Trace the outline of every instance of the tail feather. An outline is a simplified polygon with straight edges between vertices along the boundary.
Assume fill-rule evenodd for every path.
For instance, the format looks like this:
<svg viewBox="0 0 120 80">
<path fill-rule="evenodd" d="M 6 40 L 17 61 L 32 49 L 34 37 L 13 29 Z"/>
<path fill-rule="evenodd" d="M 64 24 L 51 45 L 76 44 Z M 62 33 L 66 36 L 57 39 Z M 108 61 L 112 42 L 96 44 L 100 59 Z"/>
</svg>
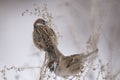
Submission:
<svg viewBox="0 0 120 80">
<path fill-rule="evenodd" d="M 95 51 L 89 52 L 87 53 L 89 54 L 85 54 L 84 57 L 85 58 L 87 58 L 97 53 L 98 51 L 98 49 L 93 50 Z"/>
</svg>

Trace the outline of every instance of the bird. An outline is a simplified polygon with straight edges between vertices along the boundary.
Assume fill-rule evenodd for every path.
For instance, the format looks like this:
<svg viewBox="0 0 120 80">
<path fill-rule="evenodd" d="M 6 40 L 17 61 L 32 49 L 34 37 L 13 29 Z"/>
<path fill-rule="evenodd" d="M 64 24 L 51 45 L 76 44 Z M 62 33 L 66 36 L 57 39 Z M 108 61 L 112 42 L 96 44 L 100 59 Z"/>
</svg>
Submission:
<svg viewBox="0 0 120 80">
<path fill-rule="evenodd" d="M 52 45 L 56 44 L 57 46 L 57 38 L 55 33 L 52 28 L 51 29 L 48 25 L 47 27 L 47 22 L 45 20 L 41 19 L 37 19 L 34 24 L 33 38 L 34 44 L 35 44 L 37 48 L 42 49 L 46 51 L 48 48 L 48 46 L 49 48 L 51 44 Z"/>
<path fill-rule="evenodd" d="M 73 76 L 77 74 L 82 71 L 83 67 L 84 69 L 84 64 L 88 57 L 98 52 L 98 49 L 94 50 L 91 52 L 87 54 L 82 53 L 78 54 L 68 55 L 70 56 L 64 56 L 63 52 L 62 54 L 61 51 L 58 49 L 57 44 L 58 44 L 57 41 L 57 37 L 53 29 L 51 28 L 47 25 L 47 21 L 46 21 L 43 19 L 40 18 L 36 20 L 33 25 L 34 29 L 33 30 L 33 41 L 36 47 L 41 50 L 41 49 L 45 51 L 48 55 L 48 59 L 49 58 L 47 63 L 47 67 L 48 67 L 50 71 L 55 73 L 55 75 L 65 78 L 70 77 L 68 76 Z"/>
<path fill-rule="evenodd" d="M 85 61 L 89 58 L 87 57 L 89 57 L 98 52 L 98 49 L 97 49 L 95 50 L 94 50 L 91 52 L 87 54 L 82 53 L 78 54 L 75 54 L 67 56 L 62 56 L 59 60 L 59 61 L 54 60 L 49 63 L 48 66 L 49 67 L 51 72 L 53 71 L 56 75 L 61 77 L 66 78 L 72 76 L 74 76 L 80 72 L 82 73 L 84 66 Z"/>
<path fill-rule="evenodd" d="M 44 51 L 48 54 L 49 58 L 49 62 L 50 61 L 54 59 L 58 59 L 57 56 L 58 58 L 61 54 L 62 57 L 62 55 L 59 51 L 57 47 L 58 42 L 57 41 L 57 37 L 54 30 L 47 25 L 48 22 L 41 18 L 39 18 L 34 22 L 33 27 L 33 41 L 35 45 L 39 50 L 43 50 Z M 57 51 L 57 55 L 56 53 Z"/>
</svg>

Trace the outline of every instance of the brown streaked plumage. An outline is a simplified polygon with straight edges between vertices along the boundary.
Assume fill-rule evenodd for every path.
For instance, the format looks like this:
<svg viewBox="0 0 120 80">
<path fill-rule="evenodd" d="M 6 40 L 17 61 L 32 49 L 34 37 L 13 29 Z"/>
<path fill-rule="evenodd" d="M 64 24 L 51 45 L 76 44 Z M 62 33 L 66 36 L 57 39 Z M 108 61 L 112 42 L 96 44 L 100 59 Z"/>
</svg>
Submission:
<svg viewBox="0 0 120 80">
<path fill-rule="evenodd" d="M 57 49 L 57 38 L 55 33 L 51 27 L 50 29 L 49 25 L 48 27 L 45 20 L 41 19 L 37 19 L 34 24 L 33 27 L 34 25 L 33 37 L 33 41 L 37 48 L 40 49 L 41 49 L 48 53 L 50 59 L 51 58 L 56 58 L 58 53 L 58 55 L 62 55 Z"/>
<path fill-rule="evenodd" d="M 42 49 L 46 51 L 49 46 L 52 45 L 57 45 L 57 38 L 55 33 L 51 28 L 47 26 L 45 21 L 42 19 L 37 19 L 34 24 L 33 38 L 33 40 L 36 46 L 40 49 Z"/>
<path fill-rule="evenodd" d="M 49 67 L 51 71 L 55 71 L 53 72 L 58 76 L 60 76 L 66 78 L 70 76 L 74 76 L 74 75 L 78 74 L 78 73 L 83 71 L 85 61 L 91 56 L 99 51 L 98 50 L 98 49 L 95 50 L 87 54 L 82 53 L 80 54 L 76 54 L 68 56 L 62 56 L 59 60 L 59 62 L 55 61 L 52 61 L 50 65 L 49 63 L 50 66 Z"/>
<path fill-rule="evenodd" d="M 73 76 L 79 73 L 84 67 L 84 63 L 87 58 L 93 54 L 98 52 L 98 49 L 95 49 L 97 50 L 91 52 L 91 53 L 85 55 L 84 53 L 80 54 L 76 54 L 68 56 L 64 56 L 59 50 L 57 47 L 57 38 L 55 33 L 50 27 L 46 25 L 46 21 L 42 19 L 37 19 L 34 24 L 33 39 L 34 43 L 38 49 L 42 49 L 43 50 L 48 54 L 48 59 L 49 57 L 47 67 L 51 70 L 49 71 L 53 71 L 57 76 L 66 77 Z"/>
</svg>

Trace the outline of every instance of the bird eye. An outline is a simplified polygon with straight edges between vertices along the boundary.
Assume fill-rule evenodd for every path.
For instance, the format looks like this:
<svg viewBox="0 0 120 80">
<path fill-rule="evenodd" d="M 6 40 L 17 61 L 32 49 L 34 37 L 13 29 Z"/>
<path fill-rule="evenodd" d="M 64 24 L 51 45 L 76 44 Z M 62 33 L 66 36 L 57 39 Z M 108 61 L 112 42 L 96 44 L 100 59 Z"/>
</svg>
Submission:
<svg viewBox="0 0 120 80">
<path fill-rule="evenodd" d="M 41 24 L 46 25 L 46 22 L 44 21 L 41 22 L 43 23 Z"/>
</svg>

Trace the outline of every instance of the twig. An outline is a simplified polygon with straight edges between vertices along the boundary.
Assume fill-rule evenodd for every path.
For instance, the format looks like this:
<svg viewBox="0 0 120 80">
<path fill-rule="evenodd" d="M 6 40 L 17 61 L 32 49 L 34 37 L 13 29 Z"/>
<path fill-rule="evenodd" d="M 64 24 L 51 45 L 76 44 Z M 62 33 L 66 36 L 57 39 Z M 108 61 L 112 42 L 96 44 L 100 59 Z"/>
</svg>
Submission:
<svg viewBox="0 0 120 80">
<path fill-rule="evenodd" d="M 40 76 L 39 80 L 43 80 L 43 73 L 45 66 L 47 59 L 47 54 L 45 52 L 45 58 L 42 66 L 40 72 Z"/>
</svg>

